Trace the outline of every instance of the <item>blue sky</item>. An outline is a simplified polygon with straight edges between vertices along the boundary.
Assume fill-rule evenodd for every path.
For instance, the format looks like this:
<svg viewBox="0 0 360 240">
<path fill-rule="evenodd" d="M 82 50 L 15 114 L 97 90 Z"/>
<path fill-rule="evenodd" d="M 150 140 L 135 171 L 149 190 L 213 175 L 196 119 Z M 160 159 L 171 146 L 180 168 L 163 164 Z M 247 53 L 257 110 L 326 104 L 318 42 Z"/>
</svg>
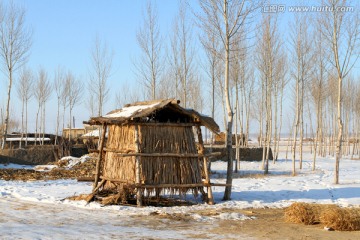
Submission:
<svg viewBox="0 0 360 240">
<path fill-rule="evenodd" d="M 14 4 L 23 6 L 26 10 L 26 24 L 33 29 L 33 45 L 27 66 L 35 72 L 42 66 L 48 73 L 52 81 L 55 69 L 59 66 L 71 71 L 85 83 L 88 79 L 88 75 L 90 64 L 90 56 L 96 35 L 103 41 L 107 42 L 109 48 L 114 49 L 113 72 L 109 80 L 110 96 L 103 112 L 111 111 L 115 106 L 115 94 L 124 84 L 137 85 L 133 70 L 134 69 L 132 60 L 139 55 L 139 49 L 136 40 L 136 34 L 142 22 L 144 9 L 148 1 L 144 0 L 127 1 L 123 0 L 47 0 L 14 0 Z M 168 33 L 174 18 L 178 13 L 178 0 L 158 0 L 156 2 L 161 34 Z M 48 104 L 47 111 L 49 118 L 47 122 L 47 131 L 53 132 L 55 128 L 56 104 L 54 95 Z M 88 120 L 89 116 L 84 103 L 74 108 L 77 128 L 81 126 L 82 120 Z M 12 93 L 12 109 L 16 110 L 11 114 L 20 120 L 21 106 L 14 87 Z M 4 106 L 6 101 L 6 94 L 7 82 L 4 75 L 0 75 L 0 106 Z M 29 107 L 29 113 L 36 114 L 36 105 L 33 99 Z M 29 127 L 35 126 L 35 117 L 29 117 Z"/>
<path fill-rule="evenodd" d="M 102 41 L 106 41 L 109 47 L 114 50 L 113 71 L 109 80 L 110 92 L 110 97 L 104 108 L 105 113 L 115 108 L 115 94 L 120 91 L 123 85 L 129 85 L 140 90 L 139 84 L 135 78 L 133 63 L 132 59 L 138 57 L 140 53 L 136 40 L 136 33 L 140 27 L 143 19 L 143 12 L 146 6 L 147 0 L 12 0 L 17 5 L 22 5 L 26 10 L 26 24 L 33 29 L 33 44 L 29 61 L 27 66 L 36 73 L 41 66 L 47 71 L 51 80 L 57 67 L 61 66 L 70 71 L 84 82 L 84 103 L 87 98 L 87 90 L 85 84 L 88 80 L 88 75 L 90 64 L 90 54 L 97 34 Z M 174 19 L 178 13 L 179 0 L 158 0 L 152 2 L 156 4 L 161 33 L 166 44 Z M 289 13 L 288 8 L 291 4 L 298 5 L 309 5 L 309 1 L 292 2 L 283 0 L 275 1 L 286 6 L 286 10 L 279 14 L 280 29 L 284 36 L 285 44 L 288 44 L 289 22 L 294 13 Z M 47 116 L 46 131 L 54 133 L 56 116 L 56 101 L 54 94 L 51 100 L 47 105 Z M 89 119 L 88 110 L 83 103 L 75 107 L 73 112 L 76 119 L 76 127 L 81 127 L 83 121 Z M 21 119 L 21 105 L 16 93 L 14 85 L 12 93 L 12 118 Z M 4 75 L 0 73 L 0 107 L 5 106 L 7 81 Z M 29 107 L 29 121 L 30 131 L 35 127 L 36 102 L 32 100 Z M 292 120 L 292 94 L 290 93 L 285 103 L 284 108 L 291 112 L 289 119 L 284 118 L 285 125 Z M 197 7 L 197 0 L 189 0 L 191 7 Z M 359 64 L 354 69 L 356 78 L 358 76 Z M 193 40 L 197 38 L 194 32 Z M 6 5 L 9 1 L 3 0 Z M 222 120 L 221 115 L 218 120 Z"/>
</svg>

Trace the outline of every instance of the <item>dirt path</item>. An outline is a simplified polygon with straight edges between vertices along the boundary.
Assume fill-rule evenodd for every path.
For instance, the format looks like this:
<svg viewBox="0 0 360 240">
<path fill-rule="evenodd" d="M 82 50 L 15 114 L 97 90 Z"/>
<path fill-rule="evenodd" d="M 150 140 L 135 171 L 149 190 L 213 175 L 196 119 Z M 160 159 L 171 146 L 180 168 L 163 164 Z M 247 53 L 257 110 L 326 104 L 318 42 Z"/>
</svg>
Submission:
<svg viewBox="0 0 360 240">
<path fill-rule="evenodd" d="M 148 216 L 141 215 L 131 216 L 118 215 L 115 210 L 95 209 L 85 209 L 63 204 L 53 204 L 30 202 L 4 198 L 0 198 L 0 227 L 1 239 L 128 239 L 261 239 L 336 239 L 340 240 L 351 239 L 360 239 L 360 232 L 333 232 L 325 231 L 321 225 L 307 226 L 285 223 L 283 219 L 283 209 L 259 209 L 237 210 L 237 212 L 250 216 L 257 217 L 253 220 L 234 220 L 196 221 L 188 214 L 176 214 L 164 215 L 152 214 Z M 203 210 L 195 213 L 204 216 L 209 216 L 220 213 L 208 212 Z M 229 209 L 223 209 L 224 212 L 234 211 Z"/>
</svg>

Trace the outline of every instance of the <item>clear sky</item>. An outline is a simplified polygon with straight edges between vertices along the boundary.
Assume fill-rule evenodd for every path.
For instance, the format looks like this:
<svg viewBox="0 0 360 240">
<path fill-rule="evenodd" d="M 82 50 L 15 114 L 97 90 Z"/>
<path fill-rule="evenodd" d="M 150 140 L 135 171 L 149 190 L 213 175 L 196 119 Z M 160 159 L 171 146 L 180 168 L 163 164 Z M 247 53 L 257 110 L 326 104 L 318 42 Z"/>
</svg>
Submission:
<svg viewBox="0 0 360 240">
<path fill-rule="evenodd" d="M 110 97 L 104 109 L 105 113 L 115 108 L 115 93 L 125 84 L 131 85 L 138 84 L 134 77 L 132 60 L 140 53 L 136 40 L 136 34 L 142 22 L 144 9 L 146 5 L 146 0 L 67 0 L 14 0 L 14 4 L 23 6 L 26 10 L 26 24 L 33 29 L 33 44 L 29 61 L 27 65 L 36 73 L 41 66 L 48 72 L 52 80 L 55 70 L 59 65 L 71 71 L 85 82 L 87 81 L 90 64 L 90 54 L 96 35 L 100 37 L 102 41 L 106 41 L 109 48 L 114 49 L 113 74 L 109 80 L 110 92 Z M 160 29 L 162 34 L 167 32 L 178 12 L 178 0 L 156 0 Z M 48 104 L 46 111 L 48 115 L 46 131 L 53 132 L 55 128 L 56 106 L 55 93 Z M 74 114 L 76 121 L 76 127 L 80 127 L 83 120 L 88 120 L 89 116 L 84 103 L 75 107 Z M 0 74 L 0 106 L 4 106 L 6 101 L 6 95 L 7 81 L 4 74 Z M 21 105 L 17 96 L 16 91 L 12 91 L 12 109 L 16 110 L 11 114 L 20 120 L 21 112 Z M 29 109 L 29 126 L 34 127 L 35 123 L 36 103 L 32 100 Z"/>
<path fill-rule="evenodd" d="M 23 6 L 26 10 L 26 24 L 33 29 L 33 44 L 29 61 L 27 65 L 36 74 L 40 67 L 44 67 L 52 81 L 56 67 L 60 66 L 70 71 L 84 82 L 84 93 L 83 102 L 74 108 L 73 114 L 76 120 L 76 127 L 82 127 L 82 121 L 89 119 L 88 109 L 84 106 L 88 92 L 85 84 L 88 80 L 89 69 L 91 64 L 90 57 L 96 34 L 103 41 L 107 42 L 109 48 L 114 50 L 114 56 L 112 74 L 108 83 L 110 87 L 110 97 L 104 108 L 104 113 L 112 110 L 116 107 L 115 102 L 115 94 L 121 91 L 122 85 L 129 85 L 136 89 L 142 90 L 135 78 L 133 63 L 132 59 L 139 57 L 140 51 L 136 39 L 136 33 L 140 28 L 143 18 L 143 13 L 148 0 L 13 0 L 14 4 Z M 156 5 L 161 34 L 167 44 L 172 24 L 179 11 L 179 0 L 153 0 Z M 280 28 L 284 38 L 285 44 L 288 44 L 289 24 L 290 20 L 296 13 L 290 11 L 291 4 L 298 5 L 311 5 L 315 1 L 292 1 L 279 0 L 272 1 L 287 7 L 279 15 Z M 47 104 L 46 132 L 55 132 L 56 110 L 56 104 L 55 93 Z M 21 119 L 21 105 L 14 87 L 12 93 L 12 118 Z M 4 74 L 0 74 L 0 107 L 5 108 L 7 80 Z M 29 105 L 29 130 L 34 131 L 35 124 L 36 104 L 34 98 Z M 290 93 L 284 105 L 287 113 L 284 119 L 285 124 L 290 124 L 292 120 L 292 94 Z M 197 0 L 188 0 L 191 7 L 197 11 Z M 358 76 L 359 64 L 354 68 L 356 78 Z M 10 0 L 3 0 L 6 5 Z M 220 109 L 219 120 L 222 118 Z M 198 38 L 194 33 L 193 39 Z M 359 7 L 354 9 L 359 12 Z M 209 114 L 205 109 L 204 113 Z"/>
</svg>

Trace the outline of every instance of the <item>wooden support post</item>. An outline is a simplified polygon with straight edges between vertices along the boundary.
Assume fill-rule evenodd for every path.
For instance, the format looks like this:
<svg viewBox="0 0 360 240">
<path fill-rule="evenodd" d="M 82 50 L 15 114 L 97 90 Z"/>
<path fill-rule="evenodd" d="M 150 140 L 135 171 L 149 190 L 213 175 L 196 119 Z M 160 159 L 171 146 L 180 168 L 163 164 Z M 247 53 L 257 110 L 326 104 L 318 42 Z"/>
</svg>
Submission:
<svg viewBox="0 0 360 240">
<path fill-rule="evenodd" d="M 140 164 L 141 156 L 136 156 L 135 159 L 135 184 L 141 184 L 141 175 L 140 177 L 141 171 L 140 167 L 141 168 Z M 140 148 L 139 133 L 139 126 L 137 125 L 135 125 L 135 152 L 138 153 L 140 152 Z M 137 202 L 137 206 L 140 207 L 142 206 L 142 192 L 141 188 L 137 188 L 136 190 Z"/>
<path fill-rule="evenodd" d="M 100 175 L 100 166 L 102 159 L 103 152 L 105 139 L 107 126 L 105 125 L 107 124 L 103 124 L 102 127 L 102 135 L 100 140 L 99 153 L 99 155 L 96 164 L 95 181 L 94 180 L 93 190 L 95 190 L 98 184 Z"/>
<path fill-rule="evenodd" d="M 208 163 L 208 157 L 203 157 L 204 170 L 205 176 L 205 184 L 209 184 L 208 188 L 207 186 L 208 198 L 208 204 L 213 205 L 214 205 L 214 203 L 212 191 L 210 184 L 210 181 L 208 169 L 207 167 Z M 204 155 L 205 153 L 204 145 L 200 126 L 196 126 L 196 130 L 198 139 L 199 147 L 199 154 Z"/>
</svg>

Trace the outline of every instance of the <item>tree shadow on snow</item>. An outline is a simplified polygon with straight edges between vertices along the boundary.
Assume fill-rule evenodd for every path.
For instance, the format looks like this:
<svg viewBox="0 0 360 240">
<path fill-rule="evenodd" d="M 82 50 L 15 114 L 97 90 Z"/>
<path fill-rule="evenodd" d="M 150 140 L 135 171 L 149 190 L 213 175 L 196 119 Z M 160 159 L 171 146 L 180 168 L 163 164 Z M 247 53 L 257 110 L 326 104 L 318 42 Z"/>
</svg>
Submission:
<svg viewBox="0 0 360 240">
<path fill-rule="evenodd" d="M 343 199 L 360 198 L 360 187 L 346 187 L 344 188 L 320 189 L 296 190 L 277 190 L 273 191 L 269 190 L 265 191 L 242 191 L 238 192 L 234 191 L 232 192 L 231 199 L 240 201 L 270 203 L 287 200 L 298 201 L 307 201 L 312 200 L 316 201 L 321 200 L 328 200 L 335 201 Z M 218 192 L 214 198 L 221 199 L 222 197 L 222 193 Z"/>
</svg>

